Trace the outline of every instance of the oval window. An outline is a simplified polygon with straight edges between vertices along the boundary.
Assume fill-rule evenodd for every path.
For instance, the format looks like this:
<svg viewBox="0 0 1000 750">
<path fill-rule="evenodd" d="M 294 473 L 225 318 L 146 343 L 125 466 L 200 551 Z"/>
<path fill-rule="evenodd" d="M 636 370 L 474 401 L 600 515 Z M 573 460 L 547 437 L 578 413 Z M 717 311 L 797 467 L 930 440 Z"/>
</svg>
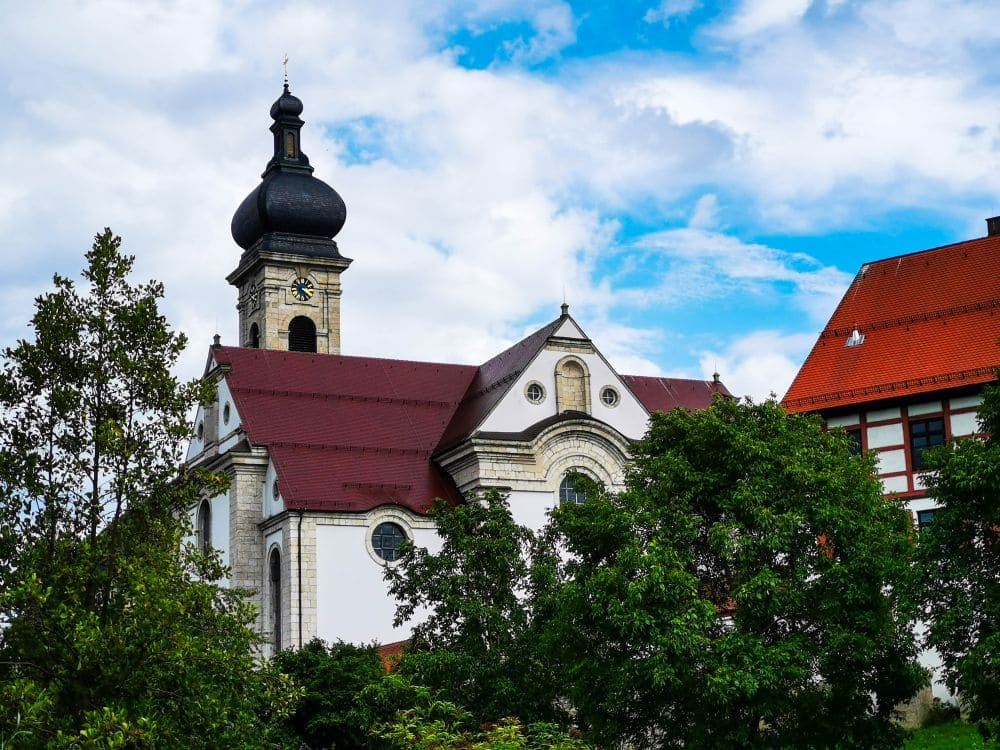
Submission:
<svg viewBox="0 0 1000 750">
<path fill-rule="evenodd" d="M 536 382 L 530 382 L 525 389 L 525 395 L 528 401 L 535 404 L 541 403 L 544 399 L 545 395 L 545 391 L 542 385 Z"/>
<path fill-rule="evenodd" d="M 600 397 L 602 402 L 605 406 L 612 407 L 617 406 L 620 400 L 619 394 L 614 388 L 607 386 L 601 390 Z"/>
</svg>

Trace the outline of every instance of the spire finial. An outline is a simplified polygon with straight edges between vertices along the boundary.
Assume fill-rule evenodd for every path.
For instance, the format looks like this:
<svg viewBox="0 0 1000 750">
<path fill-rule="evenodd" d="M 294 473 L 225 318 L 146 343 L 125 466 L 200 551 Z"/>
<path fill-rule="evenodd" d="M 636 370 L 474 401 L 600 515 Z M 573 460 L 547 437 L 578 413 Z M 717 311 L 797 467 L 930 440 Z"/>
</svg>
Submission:
<svg viewBox="0 0 1000 750">
<path fill-rule="evenodd" d="M 284 88 L 287 92 L 289 87 L 288 70 L 288 63 L 289 59 L 287 53 L 285 53 L 283 58 L 284 78 Z"/>
</svg>

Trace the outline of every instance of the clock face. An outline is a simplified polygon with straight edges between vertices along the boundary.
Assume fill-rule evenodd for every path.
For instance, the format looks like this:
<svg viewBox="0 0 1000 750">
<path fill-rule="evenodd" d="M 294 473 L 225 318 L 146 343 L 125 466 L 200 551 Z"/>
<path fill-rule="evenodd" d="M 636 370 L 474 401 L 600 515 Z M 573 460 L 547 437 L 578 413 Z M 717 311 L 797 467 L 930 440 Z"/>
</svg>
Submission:
<svg viewBox="0 0 1000 750">
<path fill-rule="evenodd" d="M 259 306 L 259 293 L 257 288 L 255 282 L 251 282 L 246 295 L 247 304 L 251 310 L 256 310 Z"/>
<path fill-rule="evenodd" d="M 306 277 L 298 277 L 292 282 L 291 289 L 292 294 L 298 301 L 306 301 L 312 298 L 315 292 L 313 284 Z"/>
</svg>

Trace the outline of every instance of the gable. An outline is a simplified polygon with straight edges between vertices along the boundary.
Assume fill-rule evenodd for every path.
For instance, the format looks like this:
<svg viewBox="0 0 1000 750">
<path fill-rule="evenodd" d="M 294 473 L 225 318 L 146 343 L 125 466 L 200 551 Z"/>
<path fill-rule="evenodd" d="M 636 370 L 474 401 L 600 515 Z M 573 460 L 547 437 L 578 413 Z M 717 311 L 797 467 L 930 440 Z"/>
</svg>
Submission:
<svg viewBox="0 0 1000 750">
<path fill-rule="evenodd" d="M 589 340 L 573 319 L 567 315 L 552 333 L 553 336 L 563 338 L 574 339 Z"/>
<path fill-rule="evenodd" d="M 630 439 L 637 439 L 645 433 L 648 421 L 648 412 L 618 375 L 590 343 L 586 346 L 565 346 L 554 340 L 544 347 L 518 377 L 478 429 L 485 432 L 515 433 L 523 431 L 543 420 L 553 417 L 567 409 L 587 412 L 594 418 L 607 424 Z M 583 396 L 585 402 L 559 403 L 567 396 L 565 379 L 560 371 L 568 365 L 579 367 L 586 392 Z M 527 392 L 529 384 L 539 384 L 545 393 L 541 402 L 531 402 Z M 604 388 L 612 388 L 619 398 L 614 406 L 606 405 L 600 396 Z"/>
</svg>

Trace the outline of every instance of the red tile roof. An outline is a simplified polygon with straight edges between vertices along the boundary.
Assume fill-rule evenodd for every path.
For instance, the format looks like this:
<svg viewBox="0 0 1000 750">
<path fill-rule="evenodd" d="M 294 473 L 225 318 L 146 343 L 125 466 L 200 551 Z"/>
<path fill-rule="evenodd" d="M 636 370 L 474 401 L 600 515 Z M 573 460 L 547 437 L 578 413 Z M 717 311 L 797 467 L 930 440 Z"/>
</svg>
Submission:
<svg viewBox="0 0 1000 750">
<path fill-rule="evenodd" d="M 438 450 L 444 450 L 461 442 L 490 412 L 512 385 L 517 378 L 544 346 L 549 337 L 553 335 L 563 321 L 560 317 L 481 365 L 462 400 L 461 408 L 441 438 Z"/>
<path fill-rule="evenodd" d="M 287 508 L 363 512 L 382 504 L 395 503 L 423 513 L 437 496 L 457 503 L 460 495 L 450 477 L 431 460 L 443 448 L 455 445 L 473 432 L 558 327 L 561 317 L 477 368 L 473 366 L 224 347 L 210 349 L 215 361 L 228 371 L 225 377 L 250 444 L 266 447 L 276 468 L 281 495 Z M 649 412 L 681 406 L 692 409 L 708 406 L 714 392 L 728 393 L 720 383 L 624 375 L 625 381 Z"/>
<path fill-rule="evenodd" d="M 792 384 L 782 403 L 791 411 L 816 411 L 873 401 L 918 394 L 993 381 L 1000 358 L 1000 236 L 992 236 L 887 259 L 862 266 Z M 845 345 L 854 328 L 866 337 L 861 345 Z"/>
<path fill-rule="evenodd" d="M 478 368 L 468 366 L 224 347 L 213 350 L 216 362 L 231 367 L 227 380 L 250 443 L 268 448 L 278 474 L 279 488 L 287 508 L 364 511 L 385 503 L 397 503 L 418 512 L 426 511 L 432 498 L 460 499 L 452 480 L 429 459 Z"/>
<path fill-rule="evenodd" d="M 711 404 L 713 396 L 717 393 L 727 396 L 731 395 L 724 385 L 710 381 L 625 375 L 621 377 L 632 392 L 649 412 L 668 411 L 679 406 L 691 410 L 704 408 Z"/>
</svg>

